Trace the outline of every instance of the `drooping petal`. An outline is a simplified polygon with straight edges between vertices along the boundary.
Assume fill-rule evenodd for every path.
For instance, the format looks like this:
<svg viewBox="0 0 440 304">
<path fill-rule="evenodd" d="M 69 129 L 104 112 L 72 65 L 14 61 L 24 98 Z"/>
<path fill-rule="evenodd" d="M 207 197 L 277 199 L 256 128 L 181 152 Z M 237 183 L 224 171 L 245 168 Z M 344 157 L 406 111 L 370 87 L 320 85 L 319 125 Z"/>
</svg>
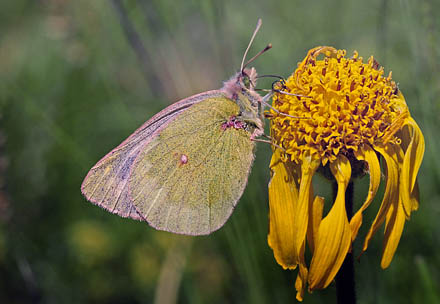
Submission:
<svg viewBox="0 0 440 304">
<path fill-rule="evenodd" d="M 342 264 L 351 244 L 351 229 L 347 218 L 345 206 L 345 192 L 351 176 L 351 167 L 348 160 L 345 156 L 339 155 L 336 161 L 330 163 L 330 167 L 338 185 L 338 190 L 335 202 L 329 213 L 321 222 L 319 229 L 314 252 L 309 272 L 309 290 L 320 288 L 324 288 L 328 286 L 334 278 Z"/>
<path fill-rule="evenodd" d="M 385 233 L 383 244 L 383 251 L 381 263 L 381 268 L 387 268 L 390 264 L 395 253 L 403 231 L 405 220 L 409 219 L 410 213 L 418 208 L 418 186 L 416 178 L 417 172 L 420 166 L 424 151 L 424 140 L 419 128 L 412 118 L 409 118 L 405 127 L 398 133 L 401 137 L 402 141 L 401 147 L 396 147 L 393 159 L 398 162 L 399 174 L 399 199 L 391 204 L 386 216 Z M 412 174 L 414 174 L 414 180 L 412 180 Z"/>
<path fill-rule="evenodd" d="M 354 153 L 358 160 L 362 160 L 367 162 L 369 167 L 370 182 L 369 189 L 367 197 L 365 201 L 361 207 L 354 215 L 350 221 L 350 225 L 352 230 L 352 241 L 354 241 L 358 233 L 360 227 L 362 223 L 362 213 L 370 204 L 374 198 L 377 192 L 380 182 L 380 165 L 376 154 L 370 146 L 364 145 L 363 149 L 360 149 Z"/>
<path fill-rule="evenodd" d="M 313 176 L 320 164 L 319 159 L 313 159 L 310 157 L 306 157 L 302 160 L 301 169 L 301 175 L 299 192 L 298 201 L 293 210 L 294 216 L 293 223 L 294 235 L 295 247 L 297 250 L 297 256 L 301 255 L 300 254 L 300 249 L 305 239 L 307 230 L 308 221 L 308 217 L 310 201 L 314 195 L 311 194 L 312 180 Z"/>
<path fill-rule="evenodd" d="M 318 235 L 319 227 L 320 223 L 321 223 L 324 205 L 324 198 L 322 197 L 316 196 L 315 198 L 309 207 L 309 220 L 307 232 L 307 237 L 309 246 L 313 254 L 314 250 L 316 241 Z"/>
<path fill-rule="evenodd" d="M 276 261 L 285 269 L 295 269 L 299 262 L 298 251 L 295 246 L 296 242 L 295 237 L 295 228 L 293 224 L 294 218 L 294 207 L 298 201 L 298 191 L 295 183 L 291 176 L 287 170 L 285 164 L 281 161 L 279 152 L 275 151 L 272 157 L 270 166 L 272 175 L 269 185 L 269 225 L 268 244 L 273 250 Z"/>
<path fill-rule="evenodd" d="M 308 270 L 305 261 L 304 252 L 305 254 L 305 242 L 304 240 L 303 244 L 300 249 L 300 258 L 299 269 L 295 283 L 295 287 L 297 291 L 296 298 L 298 301 L 302 301 L 303 299 L 306 284 L 308 276 Z"/>
<path fill-rule="evenodd" d="M 380 208 L 365 238 L 363 249 L 364 252 L 367 249 L 372 236 L 376 233 L 378 229 L 384 221 L 390 207 L 393 203 L 399 200 L 399 196 L 398 189 L 399 189 L 398 182 L 399 177 L 398 170 L 398 165 L 392 156 L 396 154 L 395 148 L 391 145 L 384 147 L 377 145 L 374 149 L 378 152 L 384 157 L 386 165 L 386 185 L 384 197 L 381 204 Z"/>
<path fill-rule="evenodd" d="M 418 207 L 420 194 L 419 192 L 418 179 L 416 179 L 416 181 L 414 185 L 413 191 L 411 193 L 411 200 L 414 201 L 415 201 L 415 206 L 416 204 L 418 209 Z"/>
<path fill-rule="evenodd" d="M 392 156 L 398 166 L 399 178 L 399 184 L 398 182 L 399 190 L 399 199 L 403 209 L 406 219 L 409 219 L 412 211 L 413 206 L 412 206 L 414 202 L 411 198 L 411 194 L 409 189 L 409 185 L 408 180 L 406 183 L 402 180 L 403 174 L 402 176 L 403 171 L 408 170 L 404 168 L 404 159 L 405 155 L 404 151 L 403 144 L 393 149 L 397 152 Z M 400 132 L 399 131 L 400 135 L 408 133 L 409 132 Z M 408 131 L 406 127 L 404 131 Z M 415 203 L 418 204 L 418 202 Z"/>
<path fill-rule="evenodd" d="M 399 200 L 392 203 L 386 215 L 385 234 L 383 242 L 383 250 L 381 263 L 381 267 L 384 269 L 388 267 L 391 262 L 397 248 L 398 244 L 400 240 L 403 229 L 405 220 L 405 214 L 403 206 L 400 198 Z"/>
<path fill-rule="evenodd" d="M 423 158 L 425 148 L 424 137 L 415 121 L 411 118 L 408 118 L 406 126 L 401 134 L 403 134 L 402 139 L 404 145 L 409 141 L 409 142 L 404 155 L 403 164 L 401 164 L 400 185 L 400 192 L 402 196 L 403 204 L 406 215 L 409 217 L 410 213 L 418 209 L 418 197 L 412 193 L 415 187 L 417 174 Z"/>
</svg>

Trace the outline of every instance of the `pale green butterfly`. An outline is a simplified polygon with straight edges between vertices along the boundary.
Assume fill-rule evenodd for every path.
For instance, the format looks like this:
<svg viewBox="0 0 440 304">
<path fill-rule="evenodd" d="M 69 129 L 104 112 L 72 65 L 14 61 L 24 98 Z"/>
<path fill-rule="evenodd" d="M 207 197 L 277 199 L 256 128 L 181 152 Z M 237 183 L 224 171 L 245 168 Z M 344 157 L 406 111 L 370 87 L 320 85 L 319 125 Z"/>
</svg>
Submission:
<svg viewBox="0 0 440 304">
<path fill-rule="evenodd" d="M 161 111 L 145 123 L 117 147 L 104 157 L 90 170 L 82 184 L 81 191 L 88 200 L 109 211 L 121 216 L 145 221 L 154 228 L 180 234 L 197 235 L 208 234 L 222 227 L 230 216 L 245 188 L 254 158 L 255 138 L 263 134 L 262 104 L 271 96 L 266 95 L 265 100 L 254 90 L 257 75 L 255 69 L 245 67 L 259 55 L 270 48 L 270 44 L 245 64 L 244 60 L 251 44 L 261 25 L 260 19 L 243 57 L 240 71 L 225 83 L 221 89 L 210 91 L 195 95 L 175 103 Z"/>
</svg>

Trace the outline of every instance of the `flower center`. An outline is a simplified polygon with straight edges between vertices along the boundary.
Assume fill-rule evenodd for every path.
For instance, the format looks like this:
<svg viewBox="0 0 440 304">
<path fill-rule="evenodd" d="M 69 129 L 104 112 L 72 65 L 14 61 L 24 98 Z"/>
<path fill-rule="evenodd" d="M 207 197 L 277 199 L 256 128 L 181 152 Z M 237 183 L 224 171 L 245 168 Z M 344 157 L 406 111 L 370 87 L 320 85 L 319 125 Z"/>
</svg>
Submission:
<svg viewBox="0 0 440 304">
<path fill-rule="evenodd" d="M 278 145 L 282 147 L 291 160 L 297 162 L 305 156 L 310 156 L 315 159 L 320 158 L 323 164 L 334 161 L 340 152 L 349 157 L 362 146 L 366 144 L 371 146 L 381 142 L 385 144 L 397 140 L 393 135 L 400 128 L 396 126 L 408 112 L 405 102 L 390 74 L 384 78 L 384 71 L 371 56 L 366 64 L 356 51 L 352 58 L 345 58 L 346 51 L 327 47 L 319 47 L 311 50 L 292 76 L 285 81 L 277 84 L 274 89 L 281 91 L 274 94 L 273 101 L 273 107 L 281 113 L 271 110 L 271 128 L 272 136 Z M 324 54 L 323 60 L 316 60 L 319 54 Z M 298 119 L 281 114 L 285 113 L 301 119 Z M 288 94 L 296 94 L 301 96 L 294 96 Z"/>
</svg>

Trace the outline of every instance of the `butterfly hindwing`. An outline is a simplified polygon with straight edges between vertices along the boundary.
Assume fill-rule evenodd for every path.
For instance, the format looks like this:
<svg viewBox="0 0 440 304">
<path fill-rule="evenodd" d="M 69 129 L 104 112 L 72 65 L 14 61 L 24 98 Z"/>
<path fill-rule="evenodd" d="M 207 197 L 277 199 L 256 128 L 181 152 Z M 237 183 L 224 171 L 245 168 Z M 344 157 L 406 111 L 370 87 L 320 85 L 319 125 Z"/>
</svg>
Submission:
<svg viewBox="0 0 440 304">
<path fill-rule="evenodd" d="M 134 161 L 145 146 L 150 142 L 159 134 L 161 129 L 165 128 L 169 123 L 193 105 L 207 98 L 221 95 L 220 91 L 211 91 L 193 96 L 173 104 L 157 114 L 145 123 L 123 142 L 104 157 L 90 170 L 81 187 L 81 191 L 87 199 L 107 210 L 123 217 L 128 217 L 142 221 L 142 216 L 140 216 L 134 207 L 130 199 L 128 191 L 128 178 L 132 168 Z"/>
<path fill-rule="evenodd" d="M 250 139 L 250 133 L 242 128 L 221 128 L 232 117 L 238 115 L 240 109 L 236 103 L 225 97 L 212 97 L 194 105 L 171 122 L 152 140 L 145 145 L 133 164 L 129 179 L 129 193 L 136 210 L 150 225 L 158 229 L 177 233 L 194 235 L 207 234 L 220 228 L 228 219 L 244 190 L 253 160 L 254 143 Z"/>
</svg>

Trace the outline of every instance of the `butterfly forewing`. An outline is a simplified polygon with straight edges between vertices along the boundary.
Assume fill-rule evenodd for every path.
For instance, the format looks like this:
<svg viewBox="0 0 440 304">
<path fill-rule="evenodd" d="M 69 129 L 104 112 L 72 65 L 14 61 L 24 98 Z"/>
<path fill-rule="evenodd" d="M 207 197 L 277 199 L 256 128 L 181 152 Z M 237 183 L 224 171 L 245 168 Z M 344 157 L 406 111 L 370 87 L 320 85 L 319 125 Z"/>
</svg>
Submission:
<svg viewBox="0 0 440 304">
<path fill-rule="evenodd" d="M 194 104 L 198 103 L 207 98 L 221 96 L 221 92 L 217 91 L 210 91 L 187 98 L 168 107 L 149 120 L 121 144 L 113 150 L 102 159 L 90 170 L 81 187 L 82 192 L 87 199 L 109 211 L 117 214 L 121 216 L 141 220 L 142 218 L 135 209 L 130 199 L 128 191 L 128 178 L 132 167 L 135 160 L 144 147 L 148 145 L 168 124 Z"/>
<path fill-rule="evenodd" d="M 221 128 L 233 116 L 238 116 L 240 109 L 236 103 L 224 97 L 212 97 L 194 105 L 171 122 L 150 142 L 145 145 L 133 164 L 129 180 L 129 194 L 137 212 L 155 228 L 176 233 L 196 235 L 207 234 L 220 228 L 230 216 L 247 183 L 247 179 L 253 160 L 254 143 L 250 139 L 250 133 L 240 128 Z"/>
</svg>

